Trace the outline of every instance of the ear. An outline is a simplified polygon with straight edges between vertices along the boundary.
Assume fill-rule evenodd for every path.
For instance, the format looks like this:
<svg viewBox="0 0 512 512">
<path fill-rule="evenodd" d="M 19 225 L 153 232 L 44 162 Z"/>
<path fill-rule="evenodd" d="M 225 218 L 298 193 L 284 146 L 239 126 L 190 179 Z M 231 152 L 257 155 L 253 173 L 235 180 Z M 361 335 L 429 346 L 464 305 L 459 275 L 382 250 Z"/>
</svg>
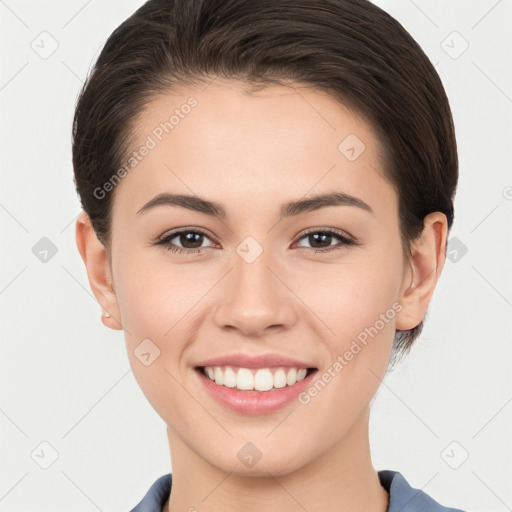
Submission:
<svg viewBox="0 0 512 512">
<path fill-rule="evenodd" d="M 400 294 L 400 302 L 403 309 L 396 315 L 396 329 L 403 330 L 409 330 L 419 325 L 424 318 L 437 283 L 445 263 L 446 253 L 447 225 L 446 216 L 440 212 L 434 212 L 425 217 L 423 231 L 419 238 L 412 243 L 411 248 L 412 255 L 408 263 L 408 267 L 405 272 L 402 288 Z"/>
<path fill-rule="evenodd" d="M 90 286 L 93 293 L 100 304 L 104 312 L 110 315 L 109 317 L 101 316 L 103 323 L 108 327 L 119 330 L 123 329 L 121 322 L 121 318 L 113 282 L 109 259 L 106 249 L 97 237 L 89 217 L 86 212 L 81 212 L 78 217 L 76 223 L 76 241 L 78 249 L 86 267 Z"/>
</svg>

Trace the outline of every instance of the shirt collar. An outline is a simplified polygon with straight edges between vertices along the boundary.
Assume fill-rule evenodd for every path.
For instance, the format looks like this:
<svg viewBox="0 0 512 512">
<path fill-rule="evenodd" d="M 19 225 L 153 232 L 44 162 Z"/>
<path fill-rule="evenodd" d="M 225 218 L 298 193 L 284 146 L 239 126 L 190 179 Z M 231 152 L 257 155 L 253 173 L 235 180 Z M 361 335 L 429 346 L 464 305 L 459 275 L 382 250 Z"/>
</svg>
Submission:
<svg viewBox="0 0 512 512">
<path fill-rule="evenodd" d="M 382 487 L 389 493 L 390 497 L 387 512 L 464 512 L 458 509 L 448 508 L 441 505 L 421 490 L 411 487 L 401 473 L 389 470 L 380 470 L 378 476 Z M 170 493 L 172 481 L 172 475 L 169 473 L 158 478 L 152 485 L 144 497 L 137 506 L 129 512 L 161 512 Z"/>
</svg>

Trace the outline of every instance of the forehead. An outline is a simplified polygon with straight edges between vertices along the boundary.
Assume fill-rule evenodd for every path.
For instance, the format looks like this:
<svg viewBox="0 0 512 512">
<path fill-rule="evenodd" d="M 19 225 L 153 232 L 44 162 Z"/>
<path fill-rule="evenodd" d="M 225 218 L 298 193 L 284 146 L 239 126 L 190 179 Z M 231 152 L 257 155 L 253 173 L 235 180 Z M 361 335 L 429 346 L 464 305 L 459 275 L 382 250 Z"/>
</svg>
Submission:
<svg viewBox="0 0 512 512">
<path fill-rule="evenodd" d="M 125 164 L 132 157 L 124 177 L 115 192 L 122 202 L 140 206 L 156 194 L 163 192 L 194 194 L 207 198 L 215 196 L 235 206 L 246 207 L 250 201 L 279 202 L 304 196 L 309 192 L 314 193 L 337 190 L 356 196 L 364 196 L 367 200 L 388 194 L 393 202 L 393 191 L 383 177 L 380 142 L 367 122 L 326 93 L 310 87 L 269 85 L 257 90 L 250 90 L 241 82 L 216 80 L 200 87 L 181 88 L 156 96 L 141 114 L 135 124 L 133 151 L 138 153 L 137 158 L 126 154 Z"/>
</svg>

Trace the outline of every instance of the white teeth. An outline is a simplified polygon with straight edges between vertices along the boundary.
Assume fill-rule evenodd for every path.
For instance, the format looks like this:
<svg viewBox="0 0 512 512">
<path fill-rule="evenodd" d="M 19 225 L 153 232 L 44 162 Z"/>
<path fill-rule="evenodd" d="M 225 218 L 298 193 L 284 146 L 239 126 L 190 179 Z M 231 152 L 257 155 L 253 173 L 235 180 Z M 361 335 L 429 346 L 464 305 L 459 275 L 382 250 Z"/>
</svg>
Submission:
<svg viewBox="0 0 512 512">
<path fill-rule="evenodd" d="M 297 373 L 297 381 L 301 381 L 302 380 L 306 377 L 307 371 L 306 369 L 300 369 Z"/>
<path fill-rule="evenodd" d="M 252 373 L 248 369 L 244 368 L 240 368 L 237 373 L 237 388 L 241 390 L 250 390 L 254 389 L 254 381 Z"/>
<path fill-rule="evenodd" d="M 228 387 L 233 388 L 237 386 L 237 376 L 235 372 L 229 367 L 228 366 L 225 370 L 224 375 L 224 385 Z"/>
<path fill-rule="evenodd" d="M 273 374 L 270 368 L 253 369 L 243 368 L 238 368 L 237 372 L 231 366 L 204 367 L 203 373 L 211 380 L 220 385 L 241 390 L 269 391 L 273 388 L 282 388 L 286 386 L 291 386 L 301 381 L 306 377 L 307 369 L 289 368 L 286 372 L 286 368 L 278 368 Z"/>
<path fill-rule="evenodd" d="M 286 376 L 286 380 L 288 385 L 292 385 L 297 382 L 296 375 L 297 377 L 297 372 L 295 368 L 291 368 L 288 372 Z"/>
<path fill-rule="evenodd" d="M 273 378 L 272 374 L 269 369 L 259 369 L 256 374 L 254 380 L 254 388 L 258 391 L 267 391 L 273 388 Z"/>
<path fill-rule="evenodd" d="M 216 384 L 223 385 L 224 377 L 223 373 L 220 367 L 215 367 L 214 371 L 214 375 Z"/>
<path fill-rule="evenodd" d="M 281 388 L 287 386 L 286 375 L 284 371 L 284 370 L 280 368 L 275 373 L 273 379 L 275 388 Z"/>
</svg>

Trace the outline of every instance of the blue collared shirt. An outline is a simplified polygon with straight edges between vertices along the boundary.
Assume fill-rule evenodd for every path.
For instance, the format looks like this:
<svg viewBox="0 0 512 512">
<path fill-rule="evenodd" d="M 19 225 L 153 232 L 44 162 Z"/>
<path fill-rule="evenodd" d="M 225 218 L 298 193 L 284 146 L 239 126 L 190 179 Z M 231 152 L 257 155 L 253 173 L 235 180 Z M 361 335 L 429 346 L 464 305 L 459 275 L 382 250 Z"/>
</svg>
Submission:
<svg viewBox="0 0 512 512">
<path fill-rule="evenodd" d="M 378 472 L 379 479 L 381 484 L 388 492 L 390 496 L 387 512 L 464 512 L 459 509 L 449 508 L 443 506 L 422 491 L 411 487 L 401 473 L 389 470 L 383 470 Z M 172 477 L 170 473 L 157 479 L 152 485 L 144 497 L 135 508 L 129 512 L 161 512 L 169 495 L 171 489 Z"/>
</svg>

